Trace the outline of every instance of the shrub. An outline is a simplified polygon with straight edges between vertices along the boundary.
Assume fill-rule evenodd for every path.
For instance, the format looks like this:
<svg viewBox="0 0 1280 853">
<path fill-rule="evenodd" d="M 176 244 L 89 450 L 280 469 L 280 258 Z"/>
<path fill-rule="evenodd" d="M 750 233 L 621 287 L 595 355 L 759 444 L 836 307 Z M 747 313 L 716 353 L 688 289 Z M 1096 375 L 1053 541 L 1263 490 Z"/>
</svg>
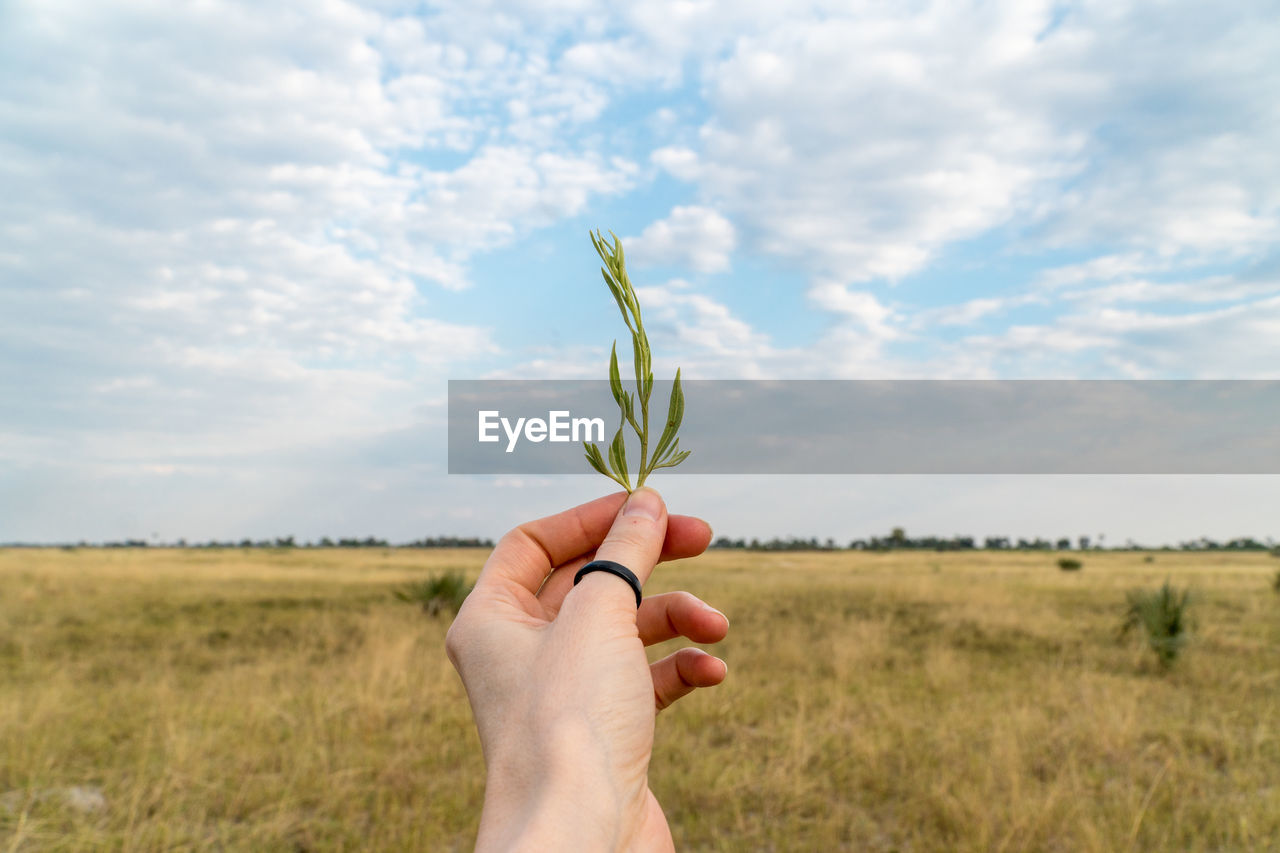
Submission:
<svg viewBox="0 0 1280 853">
<path fill-rule="evenodd" d="M 1273 558 L 1274 557 L 1280 558 L 1280 545 L 1271 549 L 1270 554 Z"/>
<path fill-rule="evenodd" d="M 394 594 L 401 601 L 420 604 L 428 615 L 435 616 L 447 609 L 455 615 L 472 588 L 461 572 L 451 571 L 413 584 L 404 589 L 396 590 Z"/>
<path fill-rule="evenodd" d="M 1280 593 L 1280 572 L 1277 572 L 1273 579 L 1272 585 L 1273 589 L 1276 593 Z"/>
<path fill-rule="evenodd" d="M 1167 579 L 1159 590 L 1134 589 L 1126 594 L 1127 610 L 1121 629 L 1122 636 L 1135 628 L 1141 628 L 1146 637 L 1148 645 L 1156 655 L 1162 668 L 1166 669 L 1174 663 L 1188 639 L 1191 627 L 1189 617 L 1190 589 L 1176 590 Z"/>
<path fill-rule="evenodd" d="M 1064 571 L 1077 571 L 1081 569 L 1083 564 L 1079 559 L 1071 558 L 1060 558 L 1057 562 L 1058 567 Z"/>
</svg>

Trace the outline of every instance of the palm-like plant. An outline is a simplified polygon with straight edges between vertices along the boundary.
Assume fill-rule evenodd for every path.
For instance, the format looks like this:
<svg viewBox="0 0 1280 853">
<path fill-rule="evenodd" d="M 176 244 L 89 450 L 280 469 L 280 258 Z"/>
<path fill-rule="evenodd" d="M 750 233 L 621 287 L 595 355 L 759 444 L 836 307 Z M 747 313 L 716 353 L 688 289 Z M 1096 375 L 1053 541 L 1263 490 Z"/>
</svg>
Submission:
<svg viewBox="0 0 1280 853">
<path fill-rule="evenodd" d="M 1190 636 L 1191 626 L 1188 610 L 1191 598 L 1189 589 L 1178 590 L 1167 581 L 1157 590 L 1134 589 L 1126 594 L 1127 610 L 1121 629 L 1122 635 L 1139 628 L 1144 632 L 1149 647 L 1156 654 L 1162 669 L 1167 669 L 1175 662 Z"/>
<path fill-rule="evenodd" d="M 461 572 L 451 571 L 415 583 L 406 588 L 394 591 L 395 597 L 402 601 L 419 604 L 428 615 L 435 616 L 442 614 L 446 610 L 456 614 L 472 588 Z"/>
</svg>

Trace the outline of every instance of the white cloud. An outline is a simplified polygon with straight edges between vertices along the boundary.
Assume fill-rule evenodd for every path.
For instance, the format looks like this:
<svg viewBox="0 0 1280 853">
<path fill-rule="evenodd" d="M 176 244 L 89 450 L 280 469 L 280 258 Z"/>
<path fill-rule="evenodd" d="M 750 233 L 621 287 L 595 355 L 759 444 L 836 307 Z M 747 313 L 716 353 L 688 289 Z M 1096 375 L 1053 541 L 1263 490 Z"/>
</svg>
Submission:
<svg viewBox="0 0 1280 853">
<path fill-rule="evenodd" d="M 678 349 L 698 357 L 723 358 L 730 362 L 737 361 L 752 370 L 759 360 L 768 357 L 772 350 L 766 336 L 753 329 L 750 325 L 734 315 L 728 307 L 704 295 L 691 292 L 681 287 L 659 286 L 638 288 L 637 292 L 650 317 L 647 326 L 660 333 L 664 332 L 679 342 Z"/>
<path fill-rule="evenodd" d="M 1177 307 L 1118 308 L 1107 298 L 1081 298 L 1073 309 L 1042 323 L 1014 325 L 995 333 L 966 336 L 954 346 L 955 355 L 988 365 L 1000 375 L 1023 378 L 1101 378 L 1276 379 L 1280 372 L 1280 297 L 1275 284 L 1268 295 L 1224 307 L 1198 307 L 1193 310 Z"/>
<path fill-rule="evenodd" d="M 750 233 L 749 244 L 797 260 L 821 276 L 849 281 L 898 278 L 922 268 L 944 245 L 980 234 L 1033 207 L 1044 187 L 1076 171 L 1084 134 L 1057 126 L 1032 94 L 1042 98 L 1060 88 L 1079 93 L 1090 81 L 1052 82 L 1040 67 L 1065 48 L 1034 43 L 1053 13 L 1048 5 L 1015 4 L 990 10 L 936 6 L 924 11 L 880 7 L 821 19 L 795 19 L 764 34 L 738 39 L 731 54 L 708 69 L 707 90 L 716 115 L 703 129 L 697 158 L 675 148 L 654 157 L 661 166 L 694 178 L 705 197 L 720 206 Z"/>
<path fill-rule="evenodd" d="M 921 312 L 917 319 L 921 326 L 933 322 L 940 326 L 959 326 L 972 324 L 978 320 L 998 313 L 1013 304 L 1012 300 L 997 298 L 977 298 L 959 304 Z"/>
<path fill-rule="evenodd" d="M 570 47 L 560 56 L 560 69 L 567 74 L 584 75 L 592 79 L 620 83 L 635 82 L 642 79 L 669 86 L 678 82 L 681 72 L 679 62 L 673 63 L 646 49 L 646 46 L 633 37 L 605 41 L 581 42 Z"/>
<path fill-rule="evenodd" d="M 701 172 L 698 166 L 698 156 L 694 151 L 686 147 L 674 146 L 668 146 L 655 150 L 650 157 L 656 165 L 678 178 L 688 181 L 695 181 L 700 177 Z"/>
<path fill-rule="evenodd" d="M 1037 276 L 1036 285 L 1044 289 L 1050 289 L 1092 281 L 1112 280 L 1137 274 L 1157 271 L 1168 268 L 1168 263 L 1161 264 L 1139 252 L 1131 252 L 1122 254 L 1111 254 L 1095 257 L 1085 262 L 1050 268 L 1043 271 Z"/>
<path fill-rule="evenodd" d="M 1267 249 L 1280 233 L 1280 167 L 1270 152 L 1280 145 L 1280 107 L 1274 94 L 1280 90 L 1280 67 L 1274 61 L 1274 45 L 1280 37 L 1280 22 L 1266 3 L 1235 2 L 1214 10 L 1185 3 L 1162 9 L 1141 4 L 1091 6 L 1067 15 L 1061 31 L 1085 46 L 1079 61 L 1088 62 L 1106 80 L 1107 88 L 1092 100 L 1055 104 L 1058 121 L 1084 127 L 1091 133 L 1083 155 L 1088 169 L 1047 211 L 1043 237 L 1058 245 L 1098 242 L 1131 247 L 1162 256 L 1191 254 L 1241 256 Z"/>
<path fill-rule="evenodd" d="M 724 272 L 730 269 L 730 256 L 736 246 L 736 232 L 731 222 L 713 209 L 699 206 L 675 206 L 668 217 L 648 225 L 638 237 L 627 238 L 624 242 L 628 247 L 628 256 L 643 264 L 663 263 L 687 265 L 698 271 L 707 273 Z"/>
<path fill-rule="evenodd" d="M 1157 303 L 1193 305 L 1204 303 L 1220 303 L 1254 299 L 1258 297 L 1280 293 L 1280 281 L 1248 282 L 1233 276 L 1220 275 L 1172 282 L 1154 281 L 1138 278 L 1101 286 L 1084 288 L 1062 294 L 1063 299 L 1097 305 L 1121 303 Z"/>
<path fill-rule="evenodd" d="M 479 150 L 466 164 L 449 172 L 413 172 L 419 189 L 401 206 L 374 212 L 379 232 L 392 235 L 379 246 L 409 255 L 415 246 L 431 246 L 433 251 L 447 247 L 456 275 L 438 278 L 445 286 L 461 287 L 467 284 L 461 273 L 462 266 L 473 253 L 505 243 L 521 232 L 580 214 L 593 196 L 617 194 L 630 187 L 635 167 L 624 160 L 606 161 L 598 155 L 567 155 L 554 152 L 538 152 L 525 148 L 488 146 Z M 424 268 L 406 264 L 410 273 Z"/>
<path fill-rule="evenodd" d="M 891 310 L 880 302 L 878 298 L 870 292 L 852 290 L 838 283 L 828 281 L 817 284 L 810 292 L 810 299 L 828 311 L 844 315 L 856 321 L 866 328 L 879 331 L 882 336 L 893 336 L 886 323 L 892 316 Z"/>
<path fill-rule="evenodd" d="M 689 378 L 882 378 L 928 375 L 929 369 L 893 359 L 885 350 L 888 343 L 904 337 L 899 316 L 870 293 L 851 291 L 837 284 L 825 284 L 814 291 L 828 308 L 842 315 L 841 320 L 811 341 L 792 346 L 778 346 L 769 333 L 744 319 L 726 303 L 692 289 L 687 282 L 677 279 L 662 285 L 636 289 L 645 310 L 646 326 L 659 365 L 672 372 L 680 365 Z"/>
</svg>

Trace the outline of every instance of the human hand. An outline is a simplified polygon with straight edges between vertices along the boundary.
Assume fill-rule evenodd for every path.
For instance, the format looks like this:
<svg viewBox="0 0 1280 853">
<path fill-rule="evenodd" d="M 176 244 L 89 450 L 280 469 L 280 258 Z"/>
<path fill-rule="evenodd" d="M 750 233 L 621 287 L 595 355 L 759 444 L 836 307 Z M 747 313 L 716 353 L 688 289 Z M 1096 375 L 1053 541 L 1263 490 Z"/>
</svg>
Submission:
<svg viewBox="0 0 1280 853">
<path fill-rule="evenodd" d="M 612 560 L 630 568 L 643 584 L 659 560 L 696 556 L 708 546 L 712 531 L 702 520 L 668 515 L 659 493 L 645 487 L 628 496 L 621 492 L 516 528 L 500 540 L 449 631 L 445 646 L 467 689 L 484 752 L 488 780 L 476 849 L 673 849 L 669 826 L 647 782 L 656 713 L 695 688 L 718 685 L 727 674 L 724 662 L 695 648 L 686 648 L 649 666 L 643 647 L 682 635 L 699 644 L 723 640 L 729 626 L 725 616 L 685 591 L 646 597 L 637 612 L 633 591 L 626 581 L 595 571 L 573 586 L 575 572 L 592 559 Z"/>
</svg>

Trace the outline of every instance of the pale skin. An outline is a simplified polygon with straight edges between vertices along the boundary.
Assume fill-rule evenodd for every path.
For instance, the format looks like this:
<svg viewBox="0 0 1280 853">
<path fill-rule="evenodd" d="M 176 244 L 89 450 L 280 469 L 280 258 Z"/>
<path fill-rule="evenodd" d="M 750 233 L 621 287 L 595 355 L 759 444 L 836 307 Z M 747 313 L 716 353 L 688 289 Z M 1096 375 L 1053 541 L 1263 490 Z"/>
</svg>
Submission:
<svg viewBox="0 0 1280 853">
<path fill-rule="evenodd" d="M 483 748 L 488 778 L 476 850 L 674 850 L 665 815 L 647 784 L 657 712 L 697 688 L 718 685 L 726 676 L 725 662 L 698 649 L 687 647 L 653 664 L 647 662 L 644 647 L 681 636 L 705 645 L 725 638 L 728 618 L 686 591 L 647 596 L 637 612 L 632 588 L 616 576 L 594 571 L 573 587 L 575 571 L 593 559 L 611 560 L 629 567 L 644 584 L 659 561 L 695 556 L 708 546 L 712 531 L 701 519 L 668 514 L 658 493 L 645 487 L 630 497 L 621 492 L 518 527 L 501 539 L 448 633 L 446 648 L 466 687 Z"/>
</svg>

